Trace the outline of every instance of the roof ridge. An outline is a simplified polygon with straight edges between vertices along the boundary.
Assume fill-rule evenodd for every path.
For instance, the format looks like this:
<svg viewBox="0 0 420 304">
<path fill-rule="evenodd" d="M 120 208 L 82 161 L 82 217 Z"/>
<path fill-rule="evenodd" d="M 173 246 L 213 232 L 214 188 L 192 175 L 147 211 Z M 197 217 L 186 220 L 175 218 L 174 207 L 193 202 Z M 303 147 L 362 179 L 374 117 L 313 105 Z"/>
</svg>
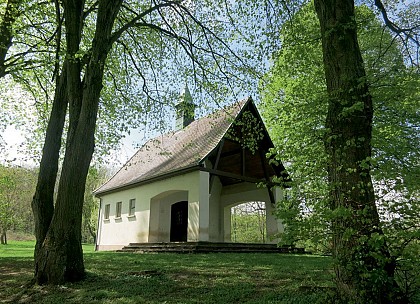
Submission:
<svg viewBox="0 0 420 304">
<path fill-rule="evenodd" d="M 94 192 L 96 194 L 102 193 L 112 189 L 116 189 L 128 184 L 135 183 L 144 179 L 151 178 L 155 175 L 164 173 L 183 166 L 198 165 L 218 144 L 237 117 L 243 110 L 246 104 L 253 101 L 251 97 L 247 97 L 230 105 L 225 106 L 194 121 L 189 125 L 183 129 L 176 131 L 172 130 L 149 139 L 131 156 L 119 170 Z M 231 120 L 227 119 L 230 116 Z M 129 169 L 133 166 L 132 170 Z"/>
<path fill-rule="evenodd" d="M 159 134 L 154 137 L 149 139 L 145 142 L 143 144 L 140 148 L 138 148 L 136 152 L 130 157 L 119 171 L 138 153 L 147 143 L 161 137 L 168 135 L 172 133 L 174 135 L 178 133 L 182 133 L 187 129 L 191 127 L 191 125 L 202 120 L 206 118 L 209 118 L 214 115 L 220 112 L 225 112 L 223 113 L 230 114 L 226 111 L 229 109 L 233 109 L 236 105 L 238 105 L 243 102 L 237 114 L 234 118 L 238 117 L 237 116 L 243 108 L 246 103 L 251 99 L 252 100 L 253 99 L 249 96 L 229 105 L 225 105 L 224 107 L 220 108 L 213 112 L 209 113 L 206 115 L 198 119 L 193 121 L 191 124 L 184 128 L 179 130 L 171 130 L 165 133 L 163 133 Z"/>
</svg>

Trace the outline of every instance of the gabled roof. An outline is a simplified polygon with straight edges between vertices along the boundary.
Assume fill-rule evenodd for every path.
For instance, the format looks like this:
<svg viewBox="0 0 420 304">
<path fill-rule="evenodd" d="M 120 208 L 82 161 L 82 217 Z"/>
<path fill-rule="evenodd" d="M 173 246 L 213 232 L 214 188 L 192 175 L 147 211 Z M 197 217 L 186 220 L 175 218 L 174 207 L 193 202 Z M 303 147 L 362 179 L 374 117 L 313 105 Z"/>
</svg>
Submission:
<svg viewBox="0 0 420 304">
<path fill-rule="evenodd" d="M 97 196 L 120 189 L 128 188 L 138 184 L 154 180 L 159 177 L 174 175 L 191 170 L 200 166 L 207 156 L 215 149 L 234 121 L 248 103 L 252 102 L 252 98 L 247 98 L 232 105 L 195 121 L 183 129 L 178 131 L 174 131 L 161 135 L 146 142 L 130 160 L 107 182 L 94 192 Z"/>
</svg>

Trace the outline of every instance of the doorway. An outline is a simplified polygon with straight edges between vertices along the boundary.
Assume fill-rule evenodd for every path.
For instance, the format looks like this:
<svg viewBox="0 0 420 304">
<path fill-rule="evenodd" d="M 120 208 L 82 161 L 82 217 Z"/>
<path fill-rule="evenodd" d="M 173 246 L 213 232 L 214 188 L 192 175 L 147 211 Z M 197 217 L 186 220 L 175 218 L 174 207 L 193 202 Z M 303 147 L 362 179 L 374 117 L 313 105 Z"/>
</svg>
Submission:
<svg viewBox="0 0 420 304">
<path fill-rule="evenodd" d="M 188 201 L 181 201 L 171 205 L 171 219 L 170 238 L 170 242 L 187 242 L 188 214 Z"/>
</svg>

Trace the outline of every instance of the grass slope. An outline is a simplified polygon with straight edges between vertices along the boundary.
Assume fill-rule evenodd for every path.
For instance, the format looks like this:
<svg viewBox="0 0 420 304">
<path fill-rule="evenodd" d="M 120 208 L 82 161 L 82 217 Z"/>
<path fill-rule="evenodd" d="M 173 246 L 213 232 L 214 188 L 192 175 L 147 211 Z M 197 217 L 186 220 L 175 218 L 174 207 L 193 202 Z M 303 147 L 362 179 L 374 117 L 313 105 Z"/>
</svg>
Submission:
<svg viewBox="0 0 420 304">
<path fill-rule="evenodd" d="M 92 246 L 84 246 L 85 260 L 87 276 L 84 281 L 76 283 L 68 283 L 62 286 L 31 286 L 28 282 L 32 279 L 33 253 L 34 242 L 12 242 L 8 245 L 0 247 L 0 303 L 312 303 L 329 303 L 332 286 L 331 259 L 326 257 L 299 255 L 263 254 L 138 254 L 107 252 L 94 252 Z"/>
</svg>

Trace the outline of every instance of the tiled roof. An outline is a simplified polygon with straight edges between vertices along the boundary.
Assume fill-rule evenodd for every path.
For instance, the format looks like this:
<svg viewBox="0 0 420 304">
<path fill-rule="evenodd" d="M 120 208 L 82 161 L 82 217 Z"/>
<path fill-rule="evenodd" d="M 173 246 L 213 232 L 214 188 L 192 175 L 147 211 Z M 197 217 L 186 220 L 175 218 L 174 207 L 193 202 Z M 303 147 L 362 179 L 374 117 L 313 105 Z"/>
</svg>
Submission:
<svg viewBox="0 0 420 304">
<path fill-rule="evenodd" d="M 195 121 L 183 129 L 171 132 L 161 135 L 146 142 L 128 162 L 107 182 L 94 192 L 98 195 L 124 187 L 128 187 L 154 178 L 199 165 L 211 151 L 215 148 L 243 108 L 251 99 L 247 98 L 234 104 Z"/>
</svg>

